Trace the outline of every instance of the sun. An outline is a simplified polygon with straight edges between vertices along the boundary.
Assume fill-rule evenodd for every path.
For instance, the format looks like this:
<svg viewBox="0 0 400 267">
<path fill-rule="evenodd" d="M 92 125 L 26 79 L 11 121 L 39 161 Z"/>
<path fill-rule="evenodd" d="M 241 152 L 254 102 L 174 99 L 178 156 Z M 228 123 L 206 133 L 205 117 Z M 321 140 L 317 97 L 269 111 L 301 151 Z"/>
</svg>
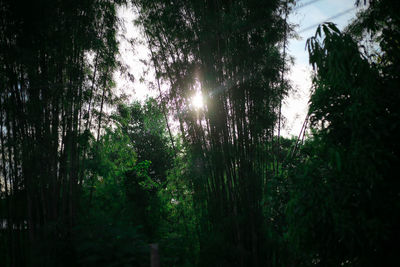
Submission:
<svg viewBox="0 0 400 267">
<path fill-rule="evenodd" d="M 194 108 L 198 109 L 202 109 L 204 106 L 202 93 L 201 92 L 197 92 L 192 98 L 192 104 L 194 107 Z"/>
</svg>

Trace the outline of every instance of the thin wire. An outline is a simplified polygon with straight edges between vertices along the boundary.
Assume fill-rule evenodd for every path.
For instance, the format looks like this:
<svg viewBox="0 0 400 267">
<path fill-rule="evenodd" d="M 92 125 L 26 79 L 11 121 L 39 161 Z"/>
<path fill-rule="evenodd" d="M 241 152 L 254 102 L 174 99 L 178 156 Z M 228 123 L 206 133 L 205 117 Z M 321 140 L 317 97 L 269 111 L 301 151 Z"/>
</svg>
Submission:
<svg viewBox="0 0 400 267">
<path fill-rule="evenodd" d="M 318 2 L 322 0 L 312 0 L 308 2 L 298 6 L 294 8 L 293 7 L 293 11 L 297 10 L 312 4 Z"/>
<path fill-rule="evenodd" d="M 307 27 L 300 30 L 296 33 L 301 33 L 312 29 L 323 23 L 334 19 L 344 15 L 356 9 L 356 7 L 353 7 L 353 8 L 346 10 L 335 15 L 325 20 L 320 22 Z"/>
<path fill-rule="evenodd" d="M 263 26 L 263 24 L 268 22 L 269 20 L 270 19 L 266 18 L 256 22 L 251 25 L 246 26 L 242 26 L 233 31 L 229 36 L 233 34 L 247 31 L 251 29 L 254 29 L 258 27 Z M 293 8 L 293 11 L 298 10 L 302 8 L 317 2 L 321 1 L 322 0 L 312 0 L 308 2 Z M 221 38 L 222 40 L 222 37 Z"/>
<path fill-rule="evenodd" d="M 322 23 L 332 20 L 348 13 L 356 9 L 356 7 L 352 7 L 354 8 L 349 9 L 334 15 L 335 16 L 330 17 L 327 19 L 318 23 L 307 27 L 298 31 L 297 33 L 301 33 L 312 29 L 316 27 Z M 209 96 L 220 93 L 220 92 L 225 91 L 231 88 L 234 82 L 228 81 L 226 85 L 222 85 L 216 89 L 209 93 Z M 298 8 L 300 8 L 310 4 L 314 3 L 322 0 L 314 0 L 305 4 Z"/>
</svg>

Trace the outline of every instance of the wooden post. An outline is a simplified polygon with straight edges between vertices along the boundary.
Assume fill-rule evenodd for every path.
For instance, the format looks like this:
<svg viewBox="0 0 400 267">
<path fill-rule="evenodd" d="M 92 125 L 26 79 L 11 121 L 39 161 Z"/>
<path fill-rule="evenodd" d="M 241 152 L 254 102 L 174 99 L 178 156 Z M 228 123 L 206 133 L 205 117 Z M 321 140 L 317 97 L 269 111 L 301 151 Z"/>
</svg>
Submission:
<svg viewBox="0 0 400 267">
<path fill-rule="evenodd" d="M 150 244 L 150 255 L 151 267 L 160 267 L 159 252 L 159 248 L 158 243 L 152 243 L 154 244 Z"/>
</svg>

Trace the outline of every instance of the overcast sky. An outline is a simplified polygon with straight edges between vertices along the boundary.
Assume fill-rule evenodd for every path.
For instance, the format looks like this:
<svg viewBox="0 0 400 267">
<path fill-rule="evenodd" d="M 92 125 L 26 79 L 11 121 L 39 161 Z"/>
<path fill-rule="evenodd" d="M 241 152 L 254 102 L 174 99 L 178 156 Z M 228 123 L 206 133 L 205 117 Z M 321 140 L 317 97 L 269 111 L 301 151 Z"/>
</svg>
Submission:
<svg viewBox="0 0 400 267">
<path fill-rule="evenodd" d="M 299 0 L 297 4 L 297 9 L 289 17 L 290 22 L 298 25 L 296 29 L 300 36 L 299 40 L 289 39 L 288 54 L 294 57 L 295 63 L 291 68 L 291 72 L 289 76 L 295 89 L 285 101 L 283 105 L 283 114 L 286 119 L 286 123 L 282 131 L 283 136 L 298 135 L 307 113 L 307 105 L 311 83 L 310 80 L 310 73 L 311 69 L 308 64 L 308 54 L 305 50 L 305 43 L 307 39 L 315 33 L 316 25 L 325 21 L 331 21 L 337 24 L 341 31 L 354 17 L 357 10 L 355 9 L 354 0 Z M 132 24 L 134 16 L 132 9 L 123 7 L 119 11 L 119 17 L 125 21 L 125 31 L 121 31 L 120 35 L 125 37 L 125 39 L 136 39 L 136 44 L 134 48 L 126 41 L 120 39 L 121 58 L 127 65 L 135 78 L 134 82 L 127 80 L 116 74 L 117 89 L 120 93 L 124 93 L 130 95 L 132 99 L 137 99 L 142 100 L 147 96 L 156 96 L 158 92 L 149 90 L 148 85 L 140 81 L 143 71 L 147 69 L 145 65 L 141 60 L 147 61 L 149 52 L 143 42 L 143 37 L 137 27 Z M 149 80 L 154 80 L 154 73 L 151 71 L 143 78 Z"/>
</svg>

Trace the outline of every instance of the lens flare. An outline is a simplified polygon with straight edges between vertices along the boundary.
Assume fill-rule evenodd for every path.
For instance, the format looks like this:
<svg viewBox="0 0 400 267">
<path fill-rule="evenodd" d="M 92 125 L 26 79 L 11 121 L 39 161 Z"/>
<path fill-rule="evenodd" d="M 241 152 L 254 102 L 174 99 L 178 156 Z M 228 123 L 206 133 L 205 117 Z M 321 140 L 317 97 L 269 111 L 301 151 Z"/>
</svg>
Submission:
<svg viewBox="0 0 400 267">
<path fill-rule="evenodd" d="M 193 104 L 194 108 L 199 109 L 203 108 L 204 104 L 203 101 L 203 97 L 201 93 L 202 92 L 197 92 L 192 98 L 192 106 Z"/>
</svg>

